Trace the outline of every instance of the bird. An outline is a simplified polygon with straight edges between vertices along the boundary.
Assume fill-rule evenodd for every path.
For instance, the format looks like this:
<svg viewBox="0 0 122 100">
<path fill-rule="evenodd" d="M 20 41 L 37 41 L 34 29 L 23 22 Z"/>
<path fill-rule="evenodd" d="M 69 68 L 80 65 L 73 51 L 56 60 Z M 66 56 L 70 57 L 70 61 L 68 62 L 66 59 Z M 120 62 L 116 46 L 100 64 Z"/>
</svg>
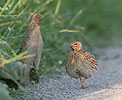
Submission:
<svg viewBox="0 0 122 100">
<path fill-rule="evenodd" d="M 66 62 L 66 71 L 70 77 L 71 76 L 72 78 L 76 78 L 76 79 L 80 78 L 80 81 L 81 85 L 80 89 L 83 89 L 88 88 L 88 87 L 84 85 L 85 81 L 86 80 L 92 76 L 94 76 L 92 75 L 98 71 L 98 62 L 96 60 L 89 52 L 82 50 L 82 43 L 78 41 L 76 41 L 71 43 L 71 48 L 68 58 Z"/>
<path fill-rule="evenodd" d="M 42 20 L 42 15 L 40 14 L 36 14 L 38 13 L 32 15 L 28 24 L 28 28 L 27 33 L 23 41 L 20 49 L 18 53 L 18 54 L 23 52 L 26 51 L 27 51 L 28 56 L 29 55 L 33 54 L 35 56 L 29 57 L 31 58 L 26 58 L 20 61 L 23 63 L 26 64 L 33 66 L 33 67 L 30 72 L 30 76 L 32 79 L 33 81 L 33 79 L 36 80 L 36 78 L 39 78 L 37 74 L 39 69 L 39 66 L 41 58 L 43 46 L 43 41 L 42 37 L 40 33 L 40 24 Z M 33 74 L 36 73 L 35 75 Z M 37 80 L 38 82 L 38 79 Z"/>
</svg>

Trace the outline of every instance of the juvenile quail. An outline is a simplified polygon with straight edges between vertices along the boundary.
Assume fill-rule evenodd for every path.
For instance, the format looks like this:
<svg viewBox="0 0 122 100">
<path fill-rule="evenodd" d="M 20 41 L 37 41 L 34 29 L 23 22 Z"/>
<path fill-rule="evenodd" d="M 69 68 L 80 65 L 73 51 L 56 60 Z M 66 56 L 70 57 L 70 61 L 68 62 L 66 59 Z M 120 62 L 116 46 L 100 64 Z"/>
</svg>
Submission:
<svg viewBox="0 0 122 100">
<path fill-rule="evenodd" d="M 82 44 L 80 42 L 76 41 L 77 42 L 72 42 L 71 45 L 71 51 L 70 51 L 66 65 L 66 71 L 68 74 L 70 76 L 77 79 L 78 78 L 80 78 L 81 85 L 81 89 L 84 89 L 89 87 L 84 86 L 84 84 L 85 80 L 92 76 L 96 71 L 97 73 L 98 68 L 98 64 L 94 57 L 92 56 L 91 55 L 91 54 L 86 51 L 83 51 L 82 48 Z M 84 78 L 83 80 L 81 79 Z"/>
<path fill-rule="evenodd" d="M 34 56 L 26 59 L 21 60 L 21 62 L 29 65 L 34 66 L 34 67 L 35 68 L 31 69 L 30 73 L 30 77 L 32 78 L 36 78 L 38 75 L 34 73 L 38 73 L 39 66 L 42 52 L 43 44 L 42 35 L 41 37 L 40 30 L 40 24 L 42 19 L 41 16 L 43 15 L 39 14 L 33 14 L 31 18 L 28 25 L 28 31 L 23 42 L 21 47 L 19 53 L 26 51 L 28 52 L 28 56 L 30 54 L 34 54 Z"/>
</svg>

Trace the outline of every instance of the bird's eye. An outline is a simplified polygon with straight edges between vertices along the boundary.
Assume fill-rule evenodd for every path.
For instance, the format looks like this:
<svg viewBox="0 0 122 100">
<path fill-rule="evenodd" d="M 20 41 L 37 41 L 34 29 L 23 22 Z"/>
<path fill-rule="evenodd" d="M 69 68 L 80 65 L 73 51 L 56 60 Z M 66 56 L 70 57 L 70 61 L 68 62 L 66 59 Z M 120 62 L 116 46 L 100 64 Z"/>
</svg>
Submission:
<svg viewBox="0 0 122 100">
<path fill-rule="evenodd" d="M 73 44 L 76 45 L 77 45 L 77 43 Z"/>
</svg>

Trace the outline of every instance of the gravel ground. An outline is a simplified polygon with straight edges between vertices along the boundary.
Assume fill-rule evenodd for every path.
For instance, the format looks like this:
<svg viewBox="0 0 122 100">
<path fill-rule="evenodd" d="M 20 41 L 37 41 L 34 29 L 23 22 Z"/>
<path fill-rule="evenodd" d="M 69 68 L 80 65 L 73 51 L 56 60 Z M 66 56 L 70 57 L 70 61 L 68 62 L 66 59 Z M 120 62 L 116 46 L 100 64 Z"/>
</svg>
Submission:
<svg viewBox="0 0 122 100">
<path fill-rule="evenodd" d="M 52 75 L 55 77 L 51 78 L 48 78 L 48 77 L 42 80 L 41 81 L 39 84 L 34 85 L 30 85 L 25 88 L 25 91 L 30 92 L 31 92 L 30 94 L 22 96 L 22 98 L 24 98 L 27 100 L 41 100 L 40 98 L 41 96 L 42 100 L 122 100 L 122 47 L 117 47 L 113 48 L 107 48 L 99 50 L 98 49 L 98 54 L 99 52 L 101 56 L 99 62 L 99 71 L 92 77 L 85 81 L 87 82 L 84 84 L 90 88 L 78 90 L 80 89 L 77 88 L 80 88 L 80 81 L 76 79 L 74 79 L 70 77 L 65 73 L 63 73 L 60 75 Z"/>
</svg>

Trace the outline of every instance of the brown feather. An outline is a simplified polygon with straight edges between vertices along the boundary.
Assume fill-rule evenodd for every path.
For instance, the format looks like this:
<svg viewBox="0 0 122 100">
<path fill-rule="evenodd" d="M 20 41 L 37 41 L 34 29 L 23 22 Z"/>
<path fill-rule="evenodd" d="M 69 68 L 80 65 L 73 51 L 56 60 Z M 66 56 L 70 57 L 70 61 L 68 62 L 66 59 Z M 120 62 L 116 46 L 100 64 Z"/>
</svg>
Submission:
<svg viewBox="0 0 122 100">
<path fill-rule="evenodd" d="M 98 70 L 98 63 L 94 57 L 92 56 L 91 55 L 91 54 L 86 51 L 84 53 L 81 49 L 80 51 L 82 55 L 83 55 L 84 59 L 88 60 L 90 64 L 91 63 L 93 65 L 92 68 L 96 68 L 94 69 Z"/>
</svg>

